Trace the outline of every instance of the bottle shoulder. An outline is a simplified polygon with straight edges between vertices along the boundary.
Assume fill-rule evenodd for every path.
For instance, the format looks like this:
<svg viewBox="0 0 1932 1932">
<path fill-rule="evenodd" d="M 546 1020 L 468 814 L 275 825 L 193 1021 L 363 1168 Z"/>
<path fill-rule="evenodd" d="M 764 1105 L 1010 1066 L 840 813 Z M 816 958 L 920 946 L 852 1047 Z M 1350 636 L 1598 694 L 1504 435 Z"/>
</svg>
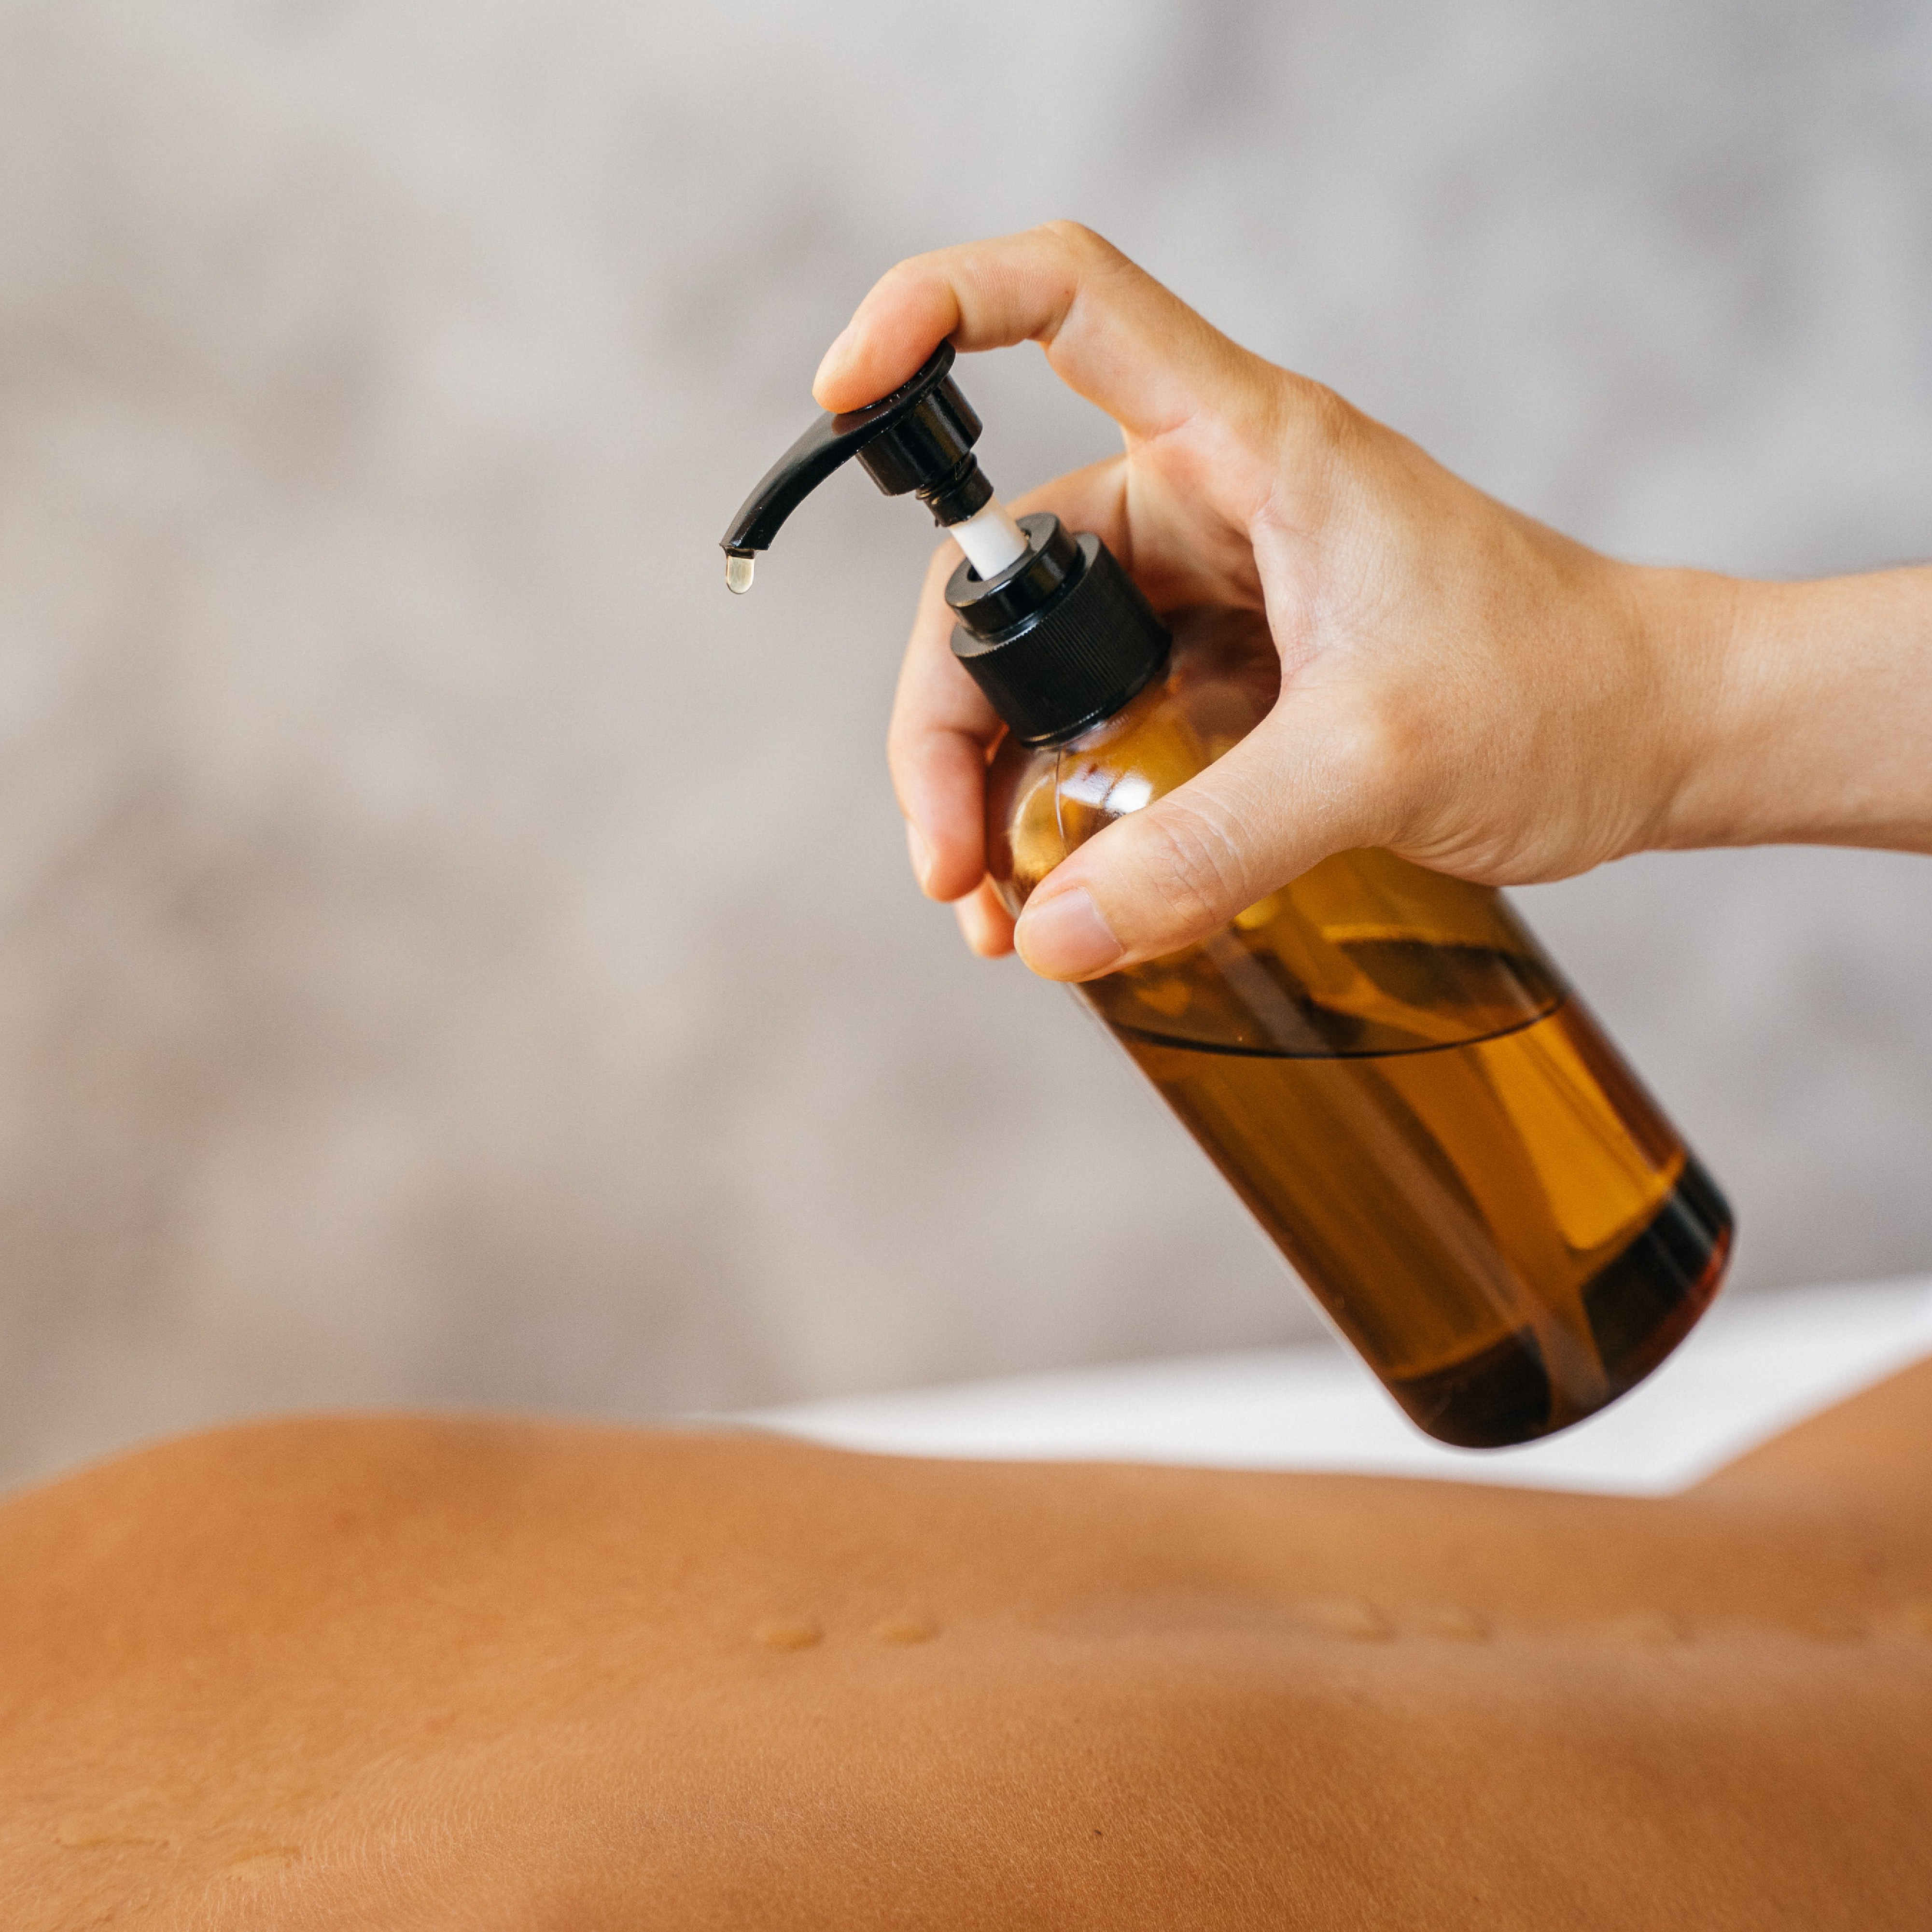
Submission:
<svg viewBox="0 0 1932 1932">
<path fill-rule="evenodd" d="M 1109 823 L 1179 787 L 1226 753 L 1266 716 L 1279 693 L 1280 658 L 1259 616 L 1218 610 L 1176 614 L 1169 619 L 1174 644 L 1162 670 L 1120 712 L 1058 744 L 1028 746 L 1009 736 L 996 751 L 988 772 L 988 871 L 1014 904 L 1020 904 L 1048 870 Z"/>
</svg>

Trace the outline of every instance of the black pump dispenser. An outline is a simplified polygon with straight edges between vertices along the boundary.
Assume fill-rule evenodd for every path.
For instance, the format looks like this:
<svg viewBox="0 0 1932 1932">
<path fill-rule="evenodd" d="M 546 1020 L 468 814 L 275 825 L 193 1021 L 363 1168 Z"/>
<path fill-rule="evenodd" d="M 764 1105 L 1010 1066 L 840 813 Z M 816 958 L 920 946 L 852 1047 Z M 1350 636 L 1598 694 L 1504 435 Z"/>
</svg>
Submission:
<svg viewBox="0 0 1932 1932">
<path fill-rule="evenodd" d="M 1170 634 L 1106 546 L 1092 532 L 1070 536 L 1049 512 L 1018 520 L 1026 549 L 987 579 L 963 562 L 948 583 L 946 599 L 959 619 L 952 648 L 1018 740 L 1030 745 L 1069 736 L 1112 714 L 1145 685 L 1168 656 Z M 950 375 L 955 350 L 944 342 L 917 374 L 893 394 L 858 411 L 821 416 L 771 470 L 744 502 L 722 542 L 731 588 L 748 590 L 754 553 L 769 548 L 785 519 L 820 483 L 855 455 L 884 494 L 916 494 L 943 527 L 966 524 L 991 508 L 1012 534 L 972 452 L 983 425 Z"/>
<path fill-rule="evenodd" d="M 743 558 L 768 548 L 786 518 L 812 490 L 856 454 L 884 494 L 918 493 L 942 526 L 963 521 L 989 501 L 993 494 L 970 452 L 982 432 L 982 422 L 949 375 L 956 352 L 946 341 L 908 382 L 886 398 L 855 412 L 822 414 L 770 470 L 744 503 L 722 543 L 728 556 Z"/>
</svg>

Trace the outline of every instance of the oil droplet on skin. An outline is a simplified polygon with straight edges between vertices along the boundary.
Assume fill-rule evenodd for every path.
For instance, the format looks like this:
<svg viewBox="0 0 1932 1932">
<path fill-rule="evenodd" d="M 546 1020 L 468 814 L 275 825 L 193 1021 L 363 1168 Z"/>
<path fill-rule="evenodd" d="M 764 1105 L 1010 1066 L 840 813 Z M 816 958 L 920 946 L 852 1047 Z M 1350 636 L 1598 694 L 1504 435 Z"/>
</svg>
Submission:
<svg viewBox="0 0 1932 1932">
<path fill-rule="evenodd" d="M 1438 1640 L 1453 1642 L 1479 1643 L 1488 1641 L 1490 1634 L 1488 1624 L 1480 1616 L 1466 1606 L 1451 1604 L 1429 1606 L 1417 1612 L 1413 1618 L 1414 1627 L 1421 1634 Z"/>
<path fill-rule="evenodd" d="M 886 1619 L 877 1626 L 873 1634 L 882 1642 L 902 1646 L 921 1644 L 930 1641 L 939 1634 L 936 1626 L 926 1619 L 914 1616 L 899 1616 Z"/>
<path fill-rule="evenodd" d="M 1613 1643 L 1634 1648 L 1668 1648 L 1688 1642 L 1690 1633 L 1682 1620 L 1668 1611 L 1642 1610 L 1613 1621 L 1606 1628 L 1606 1635 Z"/>
<path fill-rule="evenodd" d="M 1818 1612 L 1802 1617 L 1797 1622 L 1798 1635 L 1810 1641 L 1827 1645 L 1855 1645 L 1865 1641 L 1868 1633 L 1862 1623 L 1828 1612 Z"/>
<path fill-rule="evenodd" d="M 758 1624 L 752 1632 L 753 1640 L 764 1648 L 786 1652 L 797 1651 L 814 1647 L 821 1641 L 822 1634 L 818 1626 L 808 1622 L 792 1618 L 769 1619 Z"/>
<path fill-rule="evenodd" d="M 1395 1635 L 1393 1627 L 1374 1605 L 1360 1598 L 1344 1597 L 1316 1600 L 1302 1606 L 1302 1614 L 1313 1627 L 1324 1634 L 1356 1641 L 1382 1641 Z"/>
<path fill-rule="evenodd" d="M 754 573 L 754 558 L 751 554 L 727 553 L 726 573 L 728 588 L 734 594 L 743 595 L 752 587 Z"/>
</svg>

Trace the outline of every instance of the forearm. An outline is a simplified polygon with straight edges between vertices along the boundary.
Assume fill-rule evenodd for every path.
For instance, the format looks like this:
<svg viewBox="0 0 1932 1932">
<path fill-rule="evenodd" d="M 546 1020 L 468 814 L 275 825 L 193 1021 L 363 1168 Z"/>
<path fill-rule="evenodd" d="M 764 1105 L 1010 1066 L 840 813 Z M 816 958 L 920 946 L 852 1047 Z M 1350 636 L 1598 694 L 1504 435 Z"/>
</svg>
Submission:
<svg viewBox="0 0 1932 1932">
<path fill-rule="evenodd" d="M 1655 650 L 1684 673 L 1675 680 L 1681 778 L 1659 842 L 1673 847 L 1812 842 L 1932 852 L 1932 566 L 1803 583 L 1756 583 L 1690 572 L 1640 572 L 1639 592 Z"/>
</svg>

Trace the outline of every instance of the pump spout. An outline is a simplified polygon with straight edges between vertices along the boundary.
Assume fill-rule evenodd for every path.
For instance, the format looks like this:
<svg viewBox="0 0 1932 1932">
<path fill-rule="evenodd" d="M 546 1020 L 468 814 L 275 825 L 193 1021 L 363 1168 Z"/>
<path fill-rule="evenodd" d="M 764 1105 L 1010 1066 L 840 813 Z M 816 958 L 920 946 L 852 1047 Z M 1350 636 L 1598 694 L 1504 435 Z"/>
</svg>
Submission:
<svg viewBox="0 0 1932 1932">
<path fill-rule="evenodd" d="M 920 371 L 893 394 L 855 412 L 822 415 L 776 464 L 746 500 L 723 539 L 729 587 L 740 592 L 750 589 L 754 553 L 768 548 L 785 520 L 813 490 L 855 454 L 885 494 L 917 494 L 941 526 L 954 529 L 982 576 L 996 572 L 1024 554 L 1026 540 L 1000 505 L 971 453 L 982 424 L 950 375 L 956 352 L 944 341 Z"/>
</svg>

